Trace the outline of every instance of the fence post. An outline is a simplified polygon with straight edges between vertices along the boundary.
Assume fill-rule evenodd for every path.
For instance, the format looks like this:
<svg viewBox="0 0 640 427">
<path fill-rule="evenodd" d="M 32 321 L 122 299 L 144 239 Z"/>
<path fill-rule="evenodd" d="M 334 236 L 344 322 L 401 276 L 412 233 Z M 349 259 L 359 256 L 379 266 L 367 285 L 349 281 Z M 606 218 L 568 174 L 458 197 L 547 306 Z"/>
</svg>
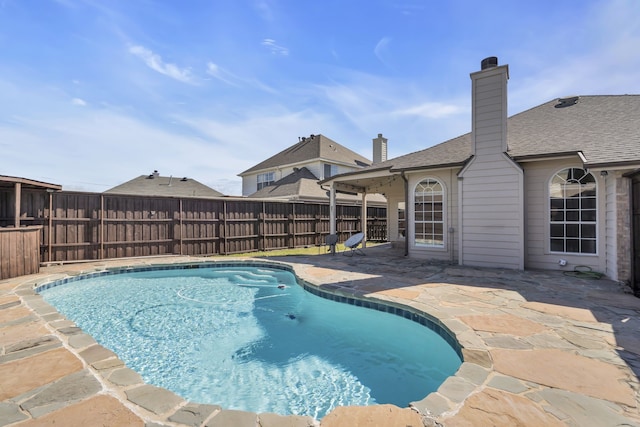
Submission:
<svg viewBox="0 0 640 427">
<path fill-rule="evenodd" d="M 179 202 L 179 254 L 183 256 L 183 199 L 180 199 Z"/>
<path fill-rule="evenodd" d="M 259 243 L 258 250 L 262 251 L 266 251 L 266 236 L 267 232 L 266 227 L 266 208 L 264 200 L 261 204 L 262 206 L 262 210 L 259 214 L 259 219 L 262 222 L 258 226 L 258 235 Z"/>
<path fill-rule="evenodd" d="M 316 211 L 315 218 L 315 227 L 314 229 L 316 241 L 316 246 L 321 246 L 323 241 L 321 222 L 321 211 L 320 213 L 321 205 L 319 204 L 315 204 Z"/>
<path fill-rule="evenodd" d="M 103 259 L 105 258 L 104 253 L 104 222 L 105 217 L 104 210 L 104 195 L 101 194 L 100 203 L 100 230 L 99 234 L 100 253 L 99 259 Z"/>
<path fill-rule="evenodd" d="M 289 239 L 288 246 L 290 248 L 295 248 L 296 241 L 295 224 L 296 226 L 295 208 L 295 204 L 291 202 L 291 213 L 289 214 L 288 229 L 288 241 Z"/>
<path fill-rule="evenodd" d="M 48 230 L 48 262 L 52 262 L 52 225 L 53 221 L 52 217 L 53 213 L 52 214 L 53 200 L 53 194 L 51 191 L 49 194 L 49 207 Z"/>
<path fill-rule="evenodd" d="M 221 253 L 222 255 L 226 255 L 227 251 L 227 202 L 223 200 L 223 214 L 222 212 L 223 219 L 221 232 L 222 238 L 222 244 Z"/>
</svg>

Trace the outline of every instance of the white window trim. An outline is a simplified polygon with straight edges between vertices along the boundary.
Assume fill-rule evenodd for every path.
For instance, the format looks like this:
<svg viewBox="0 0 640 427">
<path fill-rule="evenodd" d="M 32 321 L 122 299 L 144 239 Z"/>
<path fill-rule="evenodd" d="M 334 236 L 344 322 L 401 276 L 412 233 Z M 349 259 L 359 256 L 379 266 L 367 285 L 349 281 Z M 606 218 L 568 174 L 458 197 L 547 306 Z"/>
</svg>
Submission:
<svg viewBox="0 0 640 427">
<path fill-rule="evenodd" d="M 447 225 L 448 213 L 447 194 L 446 187 L 440 179 L 432 176 L 426 176 L 417 180 L 410 193 L 411 205 L 405 209 L 405 221 L 411 220 L 411 226 L 410 235 L 406 238 L 410 238 L 410 242 L 413 248 L 417 250 L 427 250 L 446 251 L 448 244 L 448 227 Z M 434 244 L 420 243 L 416 242 L 416 215 L 415 206 L 416 202 L 415 195 L 417 186 L 425 180 L 432 180 L 438 183 L 442 189 L 442 219 L 443 235 L 442 244 Z M 405 227 L 406 229 L 409 223 L 405 222 Z"/>
<path fill-rule="evenodd" d="M 548 255 L 559 255 L 569 257 L 598 257 L 600 252 L 600 243 L 601 229 L 600 217 L 603 207 L 601 201 L 601 195 L 600 183 L 597 176 L 592 173 L 586 168 L 580 165 L 568 166 L 558 169 L 552 173 L 547 181 L 545 190 L 546 200 L 546 208 L 544 226 L 545 250 Z M 566 252 L 554 251 L 551 250 L 551 235 L 550 228 L 551 222 L 550 218 L 551 208 L 551 201 L 550 188 L 553 178 L 560 172 L 567 169 L 582 169 L 589 173 L 594 177 L 596 185 L 596 210 L 595 231 L 596 235 L 595 240 L 595 253 Z"/>
<path fill-rule="evenodd" d="M 275 172 L 273 171 L 269 171 L 271 172 L 268 172 L 257 174 L 256 180 L 256 184 L 257 190 L 259 190 L 275 182 Z M 270 180 L 264 178 L 271 178 Z M 261 188 L 261 184 L 263 184 L 262 186 Z"/>
</svg>

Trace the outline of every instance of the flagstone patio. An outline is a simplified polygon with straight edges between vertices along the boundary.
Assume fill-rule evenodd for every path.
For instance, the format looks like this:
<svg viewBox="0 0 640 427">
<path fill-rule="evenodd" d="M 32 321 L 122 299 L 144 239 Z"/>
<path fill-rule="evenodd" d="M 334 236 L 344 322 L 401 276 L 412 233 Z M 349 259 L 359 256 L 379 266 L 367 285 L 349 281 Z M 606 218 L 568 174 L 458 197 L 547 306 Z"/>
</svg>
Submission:
<svg viewBox="0 0 640 427">
<path fill-rule="evenodd" d="M 121 266 L 211 261 L 217 258 L 170 257 L 120 260 L 43 267 L 40 274 L 0 281 L 0 425 L 38 426 L 55 424 L 69 426 L 103 425 L 112 426 L 191 426 L 284 427 L 431 426 L 640 426 L 640 300 L 625 292 L 625 287 L 612 281 L 574 278 L 560 272 L 477 269 L 406 258 L 386 245 L 365 249 L 366 256 L 323 255 L 270 258 L 291 265 L 300 279 L 331 293 L 370 300 L 382 300 L 435 316 L 442 326 L 454 333 L 461 346 L 465 361 L 458 372 L 444 382 L 438 391 L 402 409 L 389 404 L 366 407 L 339 407 L 320 421 L 308 417 L 250 413 L 186 401 L 171 392 L 145 383 L 112 352 L 103 347 L 33 293 L 34 286 L 56 279 Z"/>
</svg>

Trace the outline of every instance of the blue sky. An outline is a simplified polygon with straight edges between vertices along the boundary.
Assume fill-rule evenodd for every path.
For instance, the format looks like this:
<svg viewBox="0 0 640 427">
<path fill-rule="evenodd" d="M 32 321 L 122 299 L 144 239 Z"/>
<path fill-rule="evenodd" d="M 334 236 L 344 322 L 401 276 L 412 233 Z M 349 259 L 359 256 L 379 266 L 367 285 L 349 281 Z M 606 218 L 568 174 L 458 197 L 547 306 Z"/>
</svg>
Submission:
<svg viewBox="0 0 640 427">
<path fill-rule="evenodd" d="M 163 176 L 190 176 L 227 194 L 241 195 L 241 179 L 236 175 L 298 141 L 298 137 L 321 133 L 370 159 L 373 139 L 379 132 L 389 139 L 389 157 L 420 150 L 470 130 L 470 73 L 479 70 L 482 58 L 494 56 L 510 67 L 509 110 L 511 115 L 564 95 L 640 94 L 640 0 L 538 0 L 534 1 L 392 0 L 160 0 L 0 0 L 0 173 L 60 184 L 66 189 L 99 192 L 157 168 Z"/>
</svg>

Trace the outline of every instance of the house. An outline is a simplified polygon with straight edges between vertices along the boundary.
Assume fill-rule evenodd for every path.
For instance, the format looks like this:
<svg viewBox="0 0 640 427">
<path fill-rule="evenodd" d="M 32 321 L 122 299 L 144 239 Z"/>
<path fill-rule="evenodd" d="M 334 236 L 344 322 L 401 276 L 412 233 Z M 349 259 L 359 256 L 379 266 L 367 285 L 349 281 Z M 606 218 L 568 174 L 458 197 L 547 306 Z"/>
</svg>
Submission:
<svg viewBox="0 0 640 427">
<path fill-rule="evenodd" d="M 637 282 L 640 269 L 640 95 L 576 96 L 556 99 L 507 118 L 507 85 L 510 69 L 505 65 L 499 66 L 495 56 L 482 61 L 480 71 L 471 73 L 472 105 L 471 132 L 427 149 L 385 161 L 357 171 L 324 179 L 323 184 L 331 186 L 332 197 L 338 190 L 362 193 L 385 192 L 388 203 L 389 240 L 404 247 L 406 255 L 456 262 L 461 265 L 521 269 L 593 270 L 604 273 L 613 280 Z M 406 216 L 406 234 L 398 223 Z"/>
<path fill-rule="evenodd" d="M 142 175 L 105 191 L 104 194 L 113 194 L 166 197 L 183 197 L 210 198 L 223 197 L 223 194 L 201 183 L 194 179 L 185 177 L 179 178 L 168 176 L 161 176 L 156 169 L 150 175 Z"/>
<path fill-rule="evenodd" d="M 242 192 L 243 196 L 265 198 L 285 198 L 291 200 L 311 200 L 319 198 L 327 201 L 327 191 L 317 185 L 318 180 L 330 178 L 335 175 L 358 170 L 371 164 L 370 160 L 354 152 L 321 134 L 316 135 L 312 134 L 308 137 L 301 137 L 298 143 L 263 161 L 238 175 L 243 179 Z M 381 161 L 386 154 L 386 139 L 379 135 L 378 154 Z"/>
</svg>

